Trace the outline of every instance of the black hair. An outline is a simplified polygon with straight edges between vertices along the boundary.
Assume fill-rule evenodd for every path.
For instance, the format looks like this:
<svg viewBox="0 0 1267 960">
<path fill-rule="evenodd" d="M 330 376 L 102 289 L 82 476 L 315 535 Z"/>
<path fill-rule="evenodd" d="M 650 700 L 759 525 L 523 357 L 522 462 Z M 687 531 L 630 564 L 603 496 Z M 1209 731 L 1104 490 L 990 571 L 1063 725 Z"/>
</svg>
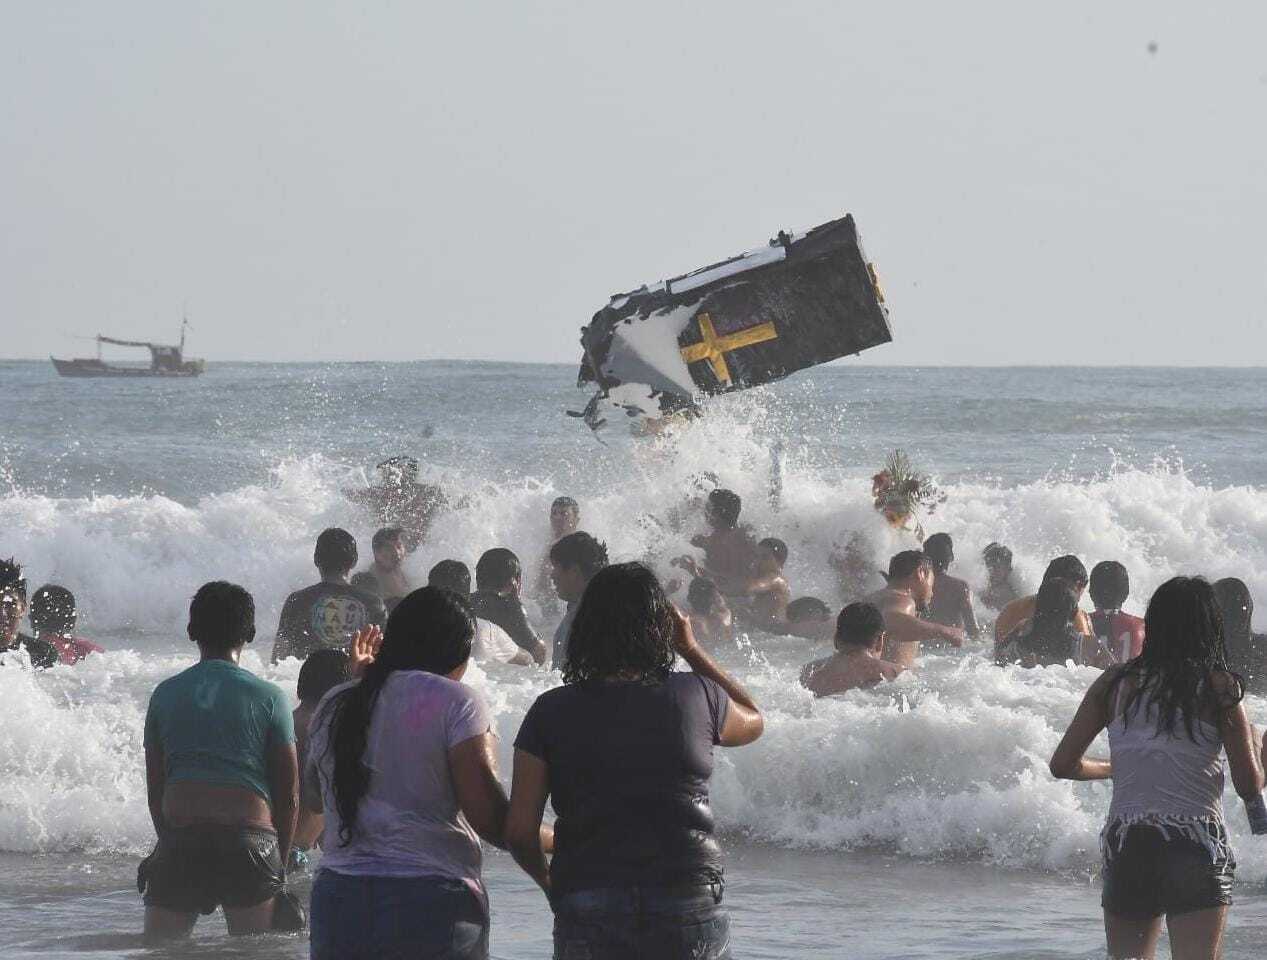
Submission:
<svg viewBox="0 0 1267 960">
<path fill-rule="evenodd" d="M 333 751 L 333 791 L 341 823 L 338 839 L 345 847 L 356 833 L 359 805 L 368 790 L 373 771 L 363 762 L 374 708 L 385 683 L 394 671 L 423 671 L 443 676 L 452 672 L 470 659 L 476 619 L 467 599 L 451 591 L 427 585 L 403 598 L 388 617 L 380 650 L 360 681 L 328 701 L 332 711 L 326 752 Z"/>
<path fill-rule="evenodd" d="M 653 572 L 642 563 L 633 562 L 610 565 L 595 575 L 579 602 L 569 635 L 562 679 L 565 684 L 601 679 L 633 679 L 651 683 L 662 682 L 671 674 L 675 660 L 673 641 L 676 624 L 673 608 Z"/>
<path fill-rule="evenodd" d="M 1254 610 L 1254 603 L 1248 587 L 1243 581 L 1237 578 L 1224 578 L 1215 582 L 1212 586 L 1216 600 L 1223 616 L 1224 623 L 1225 641 L 1230 645 L 1234 639 L 1250 638 L 1252 631 L 1252 622 Z"/>
<path fill-rule="evenodd" d="M 350 579 L 349 585 L 372 595 L 381 597 L 381 591 L 378 578 L 372 573 L 367 571 L 355 573 Z"/>
<path fill-rule="evenodd" d="M 376 552 L 382 547 L 394 542 L 402 540 L 404 532 L 402 527 L 396 526 L 382 527 L 374 533 L 371 541 L 372 551 Z"/>
<path fill-rule="evenodd" d="M 471 592 L 471 573 L 469 568 L 464 562 L 453 559 L 446 559 L 440 561 L 431 568 L 428 577 L 428 585 L 448 589 L 463 596 L 469 596 Z"/>
<path fill-rule="evenodd" d="M 577 531 L 561 538 L 549 550 L 549 560 L 563 567 L 578 567 L 587 580 L 608 564 L 608 555 L 605 543 L 598 541 L 587 532 Z"/>
<path fill-rule="evenodd" d="M 1119 610 L 1130 594 L 1130 583 L 1128 571 L 1122 564 L 1116 561 L 1102 561 L 1094 566 L 1089 576 L 1089 593 L 1094 604 L 1098 609 Z"/>
<path fill-rule="evenodd" d="M 511 585 L 513 581 L 522 575 L 522 567 L 516 554 L 508 548 L 501 547 L 488 550 L 478 560 L 475 572 L 477 590 L 494 592 L 502 590 Z"/>
<path fill-rule="evenodd" d="M 873 604 L 865 602 L 855 602 L 844 607 L 837 618 L 834 642 L 838 650 L 848 646 L 871 647 L 875 639 L 885 628 L 883 616 L 879 608 Z"/>
<path fill-rule="evenodd" d="M 314 563 L 323 576 L 330 575 L 345 575 L 356 566 L 358 555 L 356 540 L 349 532 L 341 528 L 327 528 L 318 536 L 314 552 Z"/>
<path fill-rule="evenodd" d="M 942 573 L 946 572 L 954 559 L 953 541 L 949 534 L 943 533 L 937 533 L 928 537 L 923 544 L 923 551 L 937 572 Z"/>
<path fill-rule="evenodd" d="M 255 607 L 252 595 L 241 586 L 224 581 L 214 581 L 202 585 L 192 599 L 189 607 L 188 636 L 202 648 L 217 653 L 225 653 L 252 641 L 255 636 Z"/>
<path fill-rule="evenodd" d="M 31 599 L 29 615 L 33 628 L 38 632 L 50 631 L 64 634 L 74 630 L 77 620 L 77 611 L 75 598 L 72 592 L 64 587 L 52 584 L 43 586 L 37 590 Z"/>
<path fill-rule="evenodd" d="M 691 582 L 688 588 L 688 600 L 694 612 L 704 615 L 710 613 L 717 601 L 722 595 L 714 580 L 702 577 L 696 577 Z"/>
<path fill-rule="evenodd" d="M 983 550 L 983 559 L 986 567 L 1006 567 L 1010 569 L 1013 563 L 1013 555 L 1010 548 L 994 541 Z"/>
<path fill-rule="evenodd" d="M 349 670 L 350 658 L 344 650 L 330 648 L 314 650 L 305 660 L 299 671 L 297 682 L 297 696 L 300 701 L 316 704 L 334 687 L 351 679 Z"/>
<path fill-rule="evenodd" d="M 931 564 L 928 557 L 920 550 L 906 550 L 895 554 L 890 560 L 888 571 L 884 576 L 887 581 L 897 581 L 905 579 L 913 575 L 922 567 L 930 567 Z"/>
<path fill-rule="evenodd" d="M 786 564 L 789 553 L 787 544 L 781 539 L 771 537 L 763 539 L 759 542 L 758 546 L 768 549 L 772 554 L 781 568 Z"/>
<path fill-rule="evenodd" d="M 1044 580 L 1036 595 L 1034 613 L 1027 633 L 1034 640 L 1046 640 L 1055 648 L 1059 648 L 1062 640 L 1067 637 L 1077 611 L 1078 593 L 1074 586 L 1067 581 L 1057 578 Z"/>
<path fill-rule="evenodd" d="M 560 511 L 567 509 L 575 511 L 579 513 L 579 504 L 575 499 L 569 496 L 560 496 L 555 498 L 551 505 L 551 512 Z"/>
<path fill-rule="evenodd" d="M 20 596 L 25 603 L 27 599 L 27 586 L 26 581 L 22 574 L 22 566 L 12 558 L 5 560 L 0 560 L 0 590 L 11 590 Z"/>
<path fill-rule="evenodd" d="M 709 494 L 708 505 L 712 516 L 721 527 L 732 528 L 737 526 L 742 506 L 742 502 L 739 495 L 729 489 L 715 489 Z"/>
<path fill-rule="evenodd" d="M 1043 580 L 1056 579 L 1066 580 L 1076 590 L 1080 591 L 1088 585 L 1088 574 L 1085 566 L 1080 559 L 1073 555 L 1065 555 L 1056 558 L 1051 561 L 1046 569 Z"/>
<path fill-rule="evenodd" d="M 815 620 L 822 621 L 830 618 L 831 612 L 827 604 L 819 598 L 808 596 L 792 600 L 787 606 L 785 615 L 788 622 L 798 622 L 806 620 Z"/>
<path fill-rule="evenodd" d="M 1116 687 L 1129 676 L 1136 682 L 1122 709 L 1123 722 L 1129 724 L 1142 707 L 1157 707 L 1157 730 L 1173 734 L 1181 717 L 1189 739 L 1195 742 L 1194 721 L 1199 718 L 1203 705 L 1223 710 L 1233 709 L 1244 697 L 1243 677 L 1229 670 L 1225 646 L 1223 616 L 1212 587 L 1203 578 L 1178 576 L 1162 584 L 1151 597 L 1145 616 L 1145 643 L 1141 654 L 1116 671 L 1105 687 L 1105 707 L 1113 706 Z M 1216 673 L 1231 679 L 1229 688 L 1213 690 L 1211 680 Z"/>
</svg>

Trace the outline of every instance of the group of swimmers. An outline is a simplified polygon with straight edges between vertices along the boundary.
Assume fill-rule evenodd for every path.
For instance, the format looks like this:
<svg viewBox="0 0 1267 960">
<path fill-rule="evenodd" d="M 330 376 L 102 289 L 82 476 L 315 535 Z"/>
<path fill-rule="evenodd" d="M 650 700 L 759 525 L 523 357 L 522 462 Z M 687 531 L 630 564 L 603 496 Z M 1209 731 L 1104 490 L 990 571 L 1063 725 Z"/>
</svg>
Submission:
<svg viewBox="0 0 1267 960">
<path fill-rule="evenodd" d="M 550 508 L 552 545 L 529 591 L 549 589 L 564 606 L 550 647 L 540 638 L 524 604 L 524 566 L 505 546 L 484 551 L 472 571 L 461 559 L 440 559 L 417 589 L 403 570 L 410 546 L 398 528 L 381 528 L 371 540 L 373 561 L 359 574 L 356 539 L 338 527 L 321 532 L 313 554 L 320 580 L 291 594 L 282 608 L 272 659 L 301 658 L 295 711 L 280 690 L 237 665 L 255 634 L 254 600 L 244 588 L 224 582 L 206 583 L 191 601 L 187 633 L 200 650 L 199 664 L 158 685 L 149 703 L 144 732 L 148 802 L 159 842 L 138 870 L 147 938 L 187 936 L 199 915 L 223 907 L 231 933 L 300 929 L 306 920 L 284 877 L 318 847 L 323 852 L 309 907 L 312 957 L 488 956 L 489 898 L 481 876 L 480 841 L 506 848 L 546 895 L 555 919 L 556 957 L 729 957 L 722 860 L 707 799 L 714 747 L 741 747 L 762 735 L 763 715 L 751 695 L 707 652 L 741 625 L 774 633 L 834 637 L 835 653 L 806 665 L 801 682 L 818 697 L 881 684 L 916 666 L 924 644 L 958 646 L 982 634 L 970 585 L 950 575 L 955 545 L 942 533 L 890 558 L 883 588 L 824 616 L 814 598 L 791 599 L 783 541 L 756 538 L 739 523 L 739 497 L 719 489 L 709 496 L 695 556 L 673 564 L 689 575 L 684 612 L 670 599 L 684 584 L 660 579 L 643 563 L 610 563 L 604 543 L 581 529 L 577 501 L 560 497 Z M 1104 836 L 1105 924 L 1113 957 L 1151 957 L 1166 917 L 1175 957 L 1217 957 L 1234 871 L 1222 806 L 1224 752 L 1238 794 L 1261 805 L 1263 748 L 1241 702 L 1246 689 L 1262 690 L 1264 641 L 1252 633 L 1252 602 L 1242 582 L 1177 578 L 1158 588 L 1143 619 L 1122 612 L 1131 587 L 1123 565 L 1105 560 L 1089 571 L 1074 555 L 1052 559 L 1035 595 L 1018 595 L 1006 546 L 989 545 L 982 605 L 995 611 L 993 655 L 1000 664 L 1040 667 L 1075 662 L 1102 668 L 1050 763 L 1053 775 L 1075 779 L 1114 778 L 1114 798 Z M 478 693 L 460 682 L 471 659 L 522 665 L 553 664 L 563 683 L 537 698 L 517 733 L 510 795 L 499 784 L 491 719 Z M 43 665 L 72 643 L 75 625 L 58 587 L 41 588 L 30 602 L 34 634 L 19 631 L 28 596 L 17 564 L 0 562 L 0 641 Z M 1111 758 L 1087 759 L 1085 749 L 1107 728 Z M 547 800 L 557 814 L 552 828 L 543 823 Z M 1079 610 L 1088 587 L 1094 611 Z"/>
</svg>

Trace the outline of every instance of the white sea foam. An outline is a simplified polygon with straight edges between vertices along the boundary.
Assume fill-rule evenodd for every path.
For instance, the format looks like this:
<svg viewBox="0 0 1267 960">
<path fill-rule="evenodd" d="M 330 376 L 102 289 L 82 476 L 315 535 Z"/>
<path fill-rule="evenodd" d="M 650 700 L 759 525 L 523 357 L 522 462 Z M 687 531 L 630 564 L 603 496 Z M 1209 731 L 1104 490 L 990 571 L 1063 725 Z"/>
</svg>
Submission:
<svg viewBox="0 0 1267 960">
<path fill-rule="evenodd" d="M 0 770 L 4 771 L 0 848 L 17 852 L 68 849 L 142 851 L 151 841 L 142 770 L 141 725 L 146 698 L 156 681 L 193 661 L 182 627 L 188 598 L 201 582 L 222 577 L 249 585 L 258 598 L 261 641 L 246 663 L 293 691 L 296 664 L 264 667 L 272 627 L 286 592 L 312 579 L 311 546 L 315 533 L 330 524 L 348 525 L 365 545 L 374 525 L 341 496 L 347 469 L 317 456 L 278 463 L 272 482 L 208 496 L 189 506 L 158 496 L 55 499 L 16 492 L 0 498 L 0 555 L 21 557 L 36 583 L 52 579 L 72 587 L 81 601 L 83 634 L 108 638 L 110 654 L 39 675 L 5 667 L 0 674 L 6 721 L 0 728 Z M 822 652 L 804 641 L 755 641 L 725 654 L 768 712 L 767 735 L 753 747 L 721 753 L 714 785 L 714 803 L 723 828 L 776 843 L 839 849 L 877 846 L 915 857 L 969 858 L 1051 870 L 1092 871 L 1109 787 L 1052 781 L 1045 762 L 1094 673 L 1088 669 L 1000 670 L 976 653 L 930 657 L 909 693 L 917 708 L 904 711 L 885 693 L 856 693 L 837 700 L 813 701 L 795 682 L 800 663 Z M 1242 576 L 1259 598 L 1267 596 L 1267 493 L 1248 487 L 1207 487 L 1178 469 L 1122 469 L 1086 482 L 1047 480 L 1011 487 L 980 483 L 950 484 L 948 501 L 925 526 L 954 535 L 961 558 L 956 571 L 975 583 L 984 578 L 979 549 L 994 539 L 1012 546 L 1021 578 L 1034 583 L 1049 556 L 1074 551 L 1087 561 L 1118 558 L 1131 570 L 1137 611 L 1151 589 L 1175 572 Z M 664 559 L 685 549 L 697 522 L 685 500 L 693 480 L 711 469 L 744 496 L 746 518 L 760 534 L 780 534 L 792 548 L 789 572 L 796 591 L 840 600 L 823 560 L 856 529 L 868 533 L 877 566 L 903 539 L 881 525 L 870 505 L 869 470 L 832 468 L 791 445 L 778 512 L 767 497 L 771 455 L 759 406 L 739 417 L 707 419 L 655 446 L 600 451 L 596 456 L 621 457 L 622 481 L 583 497 L 584 526 L 607 540 L 613 557 Z M 474 561 L 481 549 L 503 543 L 517 547 L 531 570 L 547 544 L 543 520 L 552 497 L 566 491 L 543 479 L 487 483 L 474 462 L 449 474 L 469 502 L 436 523 L 434 542 L 409 561 L 417 578 L 444 555 Z M 470 676 L 495 711 L 507 771 L 512 740 L 525 708 L 551 681 L 545 674 L 496 668 Z M 1244 878 L 1267 878 L 1267 854 L 1251 841 L 1238 800 L 1228 792 L 1228 817 Z M 1267 721 L 1267 703 L 1251 700 L 1251 714 Z"/>
</svg>

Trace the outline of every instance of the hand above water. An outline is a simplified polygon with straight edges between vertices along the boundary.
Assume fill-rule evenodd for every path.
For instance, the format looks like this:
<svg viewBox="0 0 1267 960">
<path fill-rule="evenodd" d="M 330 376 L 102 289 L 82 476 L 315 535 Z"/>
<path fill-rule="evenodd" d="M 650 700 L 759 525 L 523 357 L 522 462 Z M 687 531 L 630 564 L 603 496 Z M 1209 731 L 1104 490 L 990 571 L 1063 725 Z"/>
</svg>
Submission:
<svg viewBox="0 0 1267 960">
<path fill-rule="evenodd" d="M 350 658 L 349 673 L 352 677 L 359 679 L 363 676 L 365 671 L 374 661 L 382 644 L 382 629 L 376 625 L 369 625 L 358 631 L 354 636 L 351 642 L 349 654 Z"/>
</svg>

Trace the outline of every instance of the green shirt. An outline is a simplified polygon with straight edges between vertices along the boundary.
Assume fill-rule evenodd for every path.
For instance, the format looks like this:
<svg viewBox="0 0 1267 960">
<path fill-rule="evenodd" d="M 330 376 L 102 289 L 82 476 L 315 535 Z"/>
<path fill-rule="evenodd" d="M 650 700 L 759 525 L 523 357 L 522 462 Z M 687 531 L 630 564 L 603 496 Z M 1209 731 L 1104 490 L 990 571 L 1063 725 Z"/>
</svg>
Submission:
<svg viewBox="0 0 1267 960">
<path fill-rule="evenodd" d="M 268 748 L 295 742 L 293 718 L 285 696 L 279 687 L 226 660 L 205 660 L 159 684 L 150 698 L 144 729 L 144 746 L 162 749 L 167 782 L 192 781 L 247 788 L 271 803 L 267 769 Z"/>
</svg>

